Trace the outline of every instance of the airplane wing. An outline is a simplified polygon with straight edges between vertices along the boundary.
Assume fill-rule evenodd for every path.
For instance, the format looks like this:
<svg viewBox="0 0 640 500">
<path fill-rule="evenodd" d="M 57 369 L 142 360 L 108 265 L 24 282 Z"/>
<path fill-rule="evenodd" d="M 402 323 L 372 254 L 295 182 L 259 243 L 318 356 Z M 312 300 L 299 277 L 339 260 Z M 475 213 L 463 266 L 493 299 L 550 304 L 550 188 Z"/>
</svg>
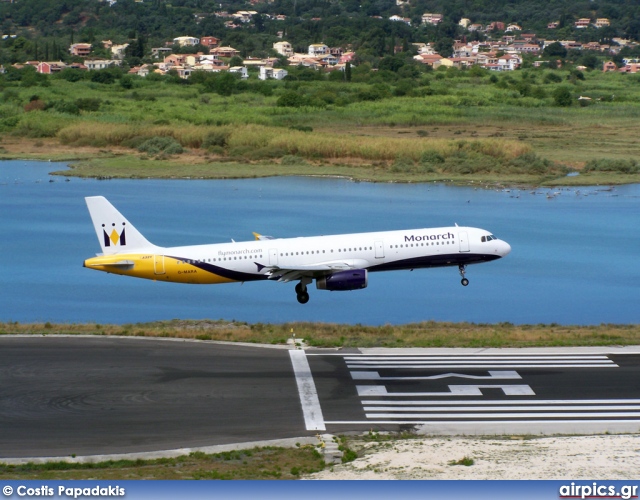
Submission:
<svg viewBox="0 0 640 500">
<path fill-rule="evenodd" d="M 314 264 L 296 266 L 295 268 L 290 267 L 270 266 L 262 266 L 256 263 L 260 271 L 267 270 L 265 274 L 269 276 L 269 279 L 281 282 L 287 282 L 307 277 L 310 278 L 315 278 L 327 275 L 334 272 L 352 269 L 361 269 L 369 266 L 369 262 L 363 259 L 348 259 L 337 261 L 331 261 Z"/>
</svg>

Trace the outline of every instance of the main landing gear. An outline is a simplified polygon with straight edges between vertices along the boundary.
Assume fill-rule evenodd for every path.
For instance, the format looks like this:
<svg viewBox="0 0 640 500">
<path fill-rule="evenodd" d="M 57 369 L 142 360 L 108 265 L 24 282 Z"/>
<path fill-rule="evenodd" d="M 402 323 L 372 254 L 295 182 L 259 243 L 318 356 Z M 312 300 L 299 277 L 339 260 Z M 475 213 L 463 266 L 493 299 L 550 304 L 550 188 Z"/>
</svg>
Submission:
<svg viewBox="0 0 640 500">
<path fill-rule="evenodd" d="M 465 277 L 465 274 L 466 266 L 462 265 L 459 265 L 459 270 L 461 277 L 462 275 L 461 283 L 463 286 L 467 286 L 469 284 L 469 280 Z"/>
<path fill-rule="evenodd" d="M 308 280 L 302 280 L 295 286 L 295 290 L 297 295 L 297 299 L 300 304 L 306 304 L 310 298 L 306 285 L 311 282 L 311 280 L 307 281 Z"/>
</svg>

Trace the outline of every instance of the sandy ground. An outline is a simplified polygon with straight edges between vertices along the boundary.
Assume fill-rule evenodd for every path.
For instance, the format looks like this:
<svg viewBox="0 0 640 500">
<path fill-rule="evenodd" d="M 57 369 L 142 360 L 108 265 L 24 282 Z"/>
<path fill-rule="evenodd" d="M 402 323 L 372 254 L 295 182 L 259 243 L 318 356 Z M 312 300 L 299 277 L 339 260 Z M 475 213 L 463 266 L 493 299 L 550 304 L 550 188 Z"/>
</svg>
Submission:
<svg viewBox="0 0 640 500">
<path fill-rule="evenodd" d="M 566 479 L 613 480 L 636 479 L 640 476 L 640 435 L 597 435 L 587 436 L 524 438 L 503 438 L 429 437 L 395 441 L 362 443 L 364 447 L 359 452 L 360 458 L 350 463 L 337 465 L 322 472 L 309 476 L 308 479 L 471 479 L 475 480 L 486 479 L 504 480 L 519 479 Z M 473 459 L 474 463 L 469 466 L 450 464 L 466 457 Z"/>
</svg>

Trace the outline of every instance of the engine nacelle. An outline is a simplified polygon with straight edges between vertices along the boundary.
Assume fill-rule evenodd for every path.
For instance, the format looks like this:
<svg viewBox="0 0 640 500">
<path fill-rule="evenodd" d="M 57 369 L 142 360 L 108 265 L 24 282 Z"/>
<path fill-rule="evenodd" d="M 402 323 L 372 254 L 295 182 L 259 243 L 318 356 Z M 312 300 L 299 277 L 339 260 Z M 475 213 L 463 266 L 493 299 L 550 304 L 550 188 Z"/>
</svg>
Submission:
<svg viewBox="0 0 640 500">
<path fill-rule="evenodd" d="M 368 274 L 366 269 L 353 269 L 355 270 L 340 271 L 316 280 L 316 285 L 317 289 L 333 291 L 348 291 L 366 288 L 368 284 Z"/>
</svg>

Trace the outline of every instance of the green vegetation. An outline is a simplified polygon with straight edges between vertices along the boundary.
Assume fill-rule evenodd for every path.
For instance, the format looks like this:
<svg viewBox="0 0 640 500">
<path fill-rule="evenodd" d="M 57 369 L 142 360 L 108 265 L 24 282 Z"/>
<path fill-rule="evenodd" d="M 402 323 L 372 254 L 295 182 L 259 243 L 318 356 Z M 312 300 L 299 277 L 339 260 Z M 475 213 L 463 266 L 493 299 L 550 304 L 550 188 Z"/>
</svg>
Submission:
<svg viewBox="0 0 640 500">
<path fill-rule="evenodd" d="M 21 465 L 12 465 L 0 463 L 0 479 L 39 480 L 97 479 L 102 480 L 125 479 L 172 479 L 240 479 L 245 480 L 268 479 L 297 479 L 301 475 L 321 471 L 325 466 L 323 457 L 314 446 L 307 445 L 294 448 L 286 448 L 266 447 L 209 454 L 197 452 L 175 458 L 164 458 L 152 460 L 122 460 L 93 463 L 50 462 L 41 464 L 29 463 Z"/>
<path fill-rule="evenodd" d="M 461 459 L 457 461 L 453 460 L 448 463 L 451 466 L 455 466 L 459 465 L 466 466 L 470 466 L 474 465 L 475 461 L 471 458 L 466 456 Z"/>
<path fill-rule="evenodd" d="M 440 323 L 431 321 L 411 324 L 375 326 L 316 323 L 252 324 L 237 322 L 202 320 L 174 320 L 152 323 L 117 325 L 75 324 L 36 324 L 0 323 L 0 334 L 22 334 L 45 335 L 63 334 L 74 335 L 110 335 L 152 337 L 170 337 L 203 340 L 231 341 L 270 344 L 285 344 L 292 331 L 308 345 L 316 347 L 509 347 L 634 345 L 640 344 L 640 325 L 600 325 L 590 326 L 534 325 L 455 323 Z"/>
<path fill-rule="evenodd" d="M 269 82 L 233 80 L 234 92 L 227 96 L 208 91 L 207 84 L 162 77 L 126 77 L 129 84 L 122 86 L 122 73 L 109 85 L 86 80 L 71 82 L 59 76 L 45 78 L 40 84 L 23 86 L 30 69 L 0 79 L 0 133 L 4 135 L 0 157 L 84 158 L 72 175 L 103 177 L 249 177 L 273 175 L 337 175 L 377 181 L 445 181 L 485 183 L 568 184 L 577 180 L 565 176 L 572 168 L 580 169 L 587 161 L 600 162 L 600 168 L 588 167 L 578 179 L 579 184 L 639 182 L 638 170 L 630 167 L 640 153 L 638 112 L 640 108 L 640 79 L 635 75 L 586 73 L 583 80 L 571 80 L 572 71 L 526 70 L 498 76 L 477 68 L 470 70 L 451 69 L 416 75 L 411 88 L 398 97 L 394 95 L 408 81 L 373 72 L 360 73 L 360 82 L 300 81 Z M 305 106 L 281 106 L 281 98 L 295 94 L 305 101 Z M 592 97 L 593 104 L 582 108 L 576 104 L 579 95 Z"/>
</svg>

